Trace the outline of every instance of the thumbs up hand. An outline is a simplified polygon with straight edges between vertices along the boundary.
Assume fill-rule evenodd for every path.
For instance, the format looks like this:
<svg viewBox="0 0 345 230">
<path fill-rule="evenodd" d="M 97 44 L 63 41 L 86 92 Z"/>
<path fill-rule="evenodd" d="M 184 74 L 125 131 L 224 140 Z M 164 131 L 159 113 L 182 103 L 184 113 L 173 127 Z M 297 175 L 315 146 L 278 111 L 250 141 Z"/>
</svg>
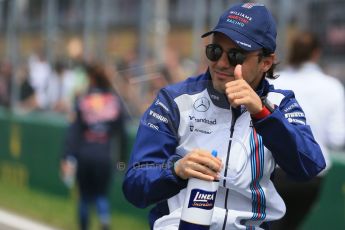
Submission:
<svg viewBox="0 0 345 230">
<path fill-rule="evenodd" d="M 235 108 L 241 105 L 245 106 L 249 113 L 254 114 L 255 114 L 261 111 L 263 106 L 260 98 L 255 91 L 243 77 L 242 72 L 242 65 L 236 65 L 234 72 L 234 76 L 235 80 L 226 83 L 225 86 L 225 93 L 231 106 Z"/>
<path fill-rule="evenodd" d="M 234 74 L 235 80 L 243 80 L 242 71 L 242 65 L 238 64 L 238 66 L 237 64 L 234 70 Z"/>
</svg>

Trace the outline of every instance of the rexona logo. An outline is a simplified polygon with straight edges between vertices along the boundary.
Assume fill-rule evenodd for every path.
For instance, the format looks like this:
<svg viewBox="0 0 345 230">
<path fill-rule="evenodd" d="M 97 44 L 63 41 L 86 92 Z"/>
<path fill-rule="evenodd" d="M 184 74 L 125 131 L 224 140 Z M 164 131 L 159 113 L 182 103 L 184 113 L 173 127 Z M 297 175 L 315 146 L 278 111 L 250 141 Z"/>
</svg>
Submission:
<svg viewBox="0 0 345 230">
<path fill-rule="evenodd" d="M 216 197 L 216 192 L 212 192 L 206 191 L 199 189 L 192 189 L 189 201 L 188 208 L 192 207 L 195 208 L 199 208 L 207 210 L 211 210 L 213 208 L 215 199 Z"/>
</svg>

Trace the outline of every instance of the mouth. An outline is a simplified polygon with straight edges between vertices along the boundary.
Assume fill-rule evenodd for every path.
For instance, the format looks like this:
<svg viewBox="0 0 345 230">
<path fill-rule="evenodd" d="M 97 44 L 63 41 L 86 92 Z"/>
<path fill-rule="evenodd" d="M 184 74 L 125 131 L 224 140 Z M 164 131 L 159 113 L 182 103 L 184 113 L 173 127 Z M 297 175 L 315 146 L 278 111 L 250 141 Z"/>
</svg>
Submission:
<svg viewBox="0 0 345 230">
<path fill-rule="evenodd" d="M 218 71 L 214 71 L 214 73 L 218 79 L 222 79 L 229 80 L 229 79 L 234 77 L 234 75 L 229 73 Z"/>
</svg>

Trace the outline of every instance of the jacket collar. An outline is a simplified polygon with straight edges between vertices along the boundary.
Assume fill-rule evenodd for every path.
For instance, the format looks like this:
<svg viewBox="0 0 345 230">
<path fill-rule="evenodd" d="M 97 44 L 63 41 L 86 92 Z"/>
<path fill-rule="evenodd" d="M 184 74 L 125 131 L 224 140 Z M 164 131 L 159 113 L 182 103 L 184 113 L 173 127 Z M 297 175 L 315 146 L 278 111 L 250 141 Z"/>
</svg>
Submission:
<svg viewBox="0 0 345 230">
<path fill-rule="evenodd" d="M 270 85 L 268 81 L 264 78 L 263 77 L 259 84 L 256 90 L 255 89 L 256 93 L 260 96 L 258 97 L 263 97 L 267 96 L 267 95 L 269 91 Z"/>
</svg>

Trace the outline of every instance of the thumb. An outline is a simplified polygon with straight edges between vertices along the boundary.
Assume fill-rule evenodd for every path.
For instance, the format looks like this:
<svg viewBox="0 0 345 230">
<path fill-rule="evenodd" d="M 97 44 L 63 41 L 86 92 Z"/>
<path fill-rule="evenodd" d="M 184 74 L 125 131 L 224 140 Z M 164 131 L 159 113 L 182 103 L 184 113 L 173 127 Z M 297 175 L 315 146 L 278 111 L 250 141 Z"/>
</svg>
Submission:
<svg viewBox="0 0 345 230">
<path fill-rule="evenodd" d="M 242 65 L 238 64 L 238 66 L 237 64 L 234 70 L 234 76 L 235 80 L 238 80 L 243 79 L 242 72 Z"/>
</svg>

